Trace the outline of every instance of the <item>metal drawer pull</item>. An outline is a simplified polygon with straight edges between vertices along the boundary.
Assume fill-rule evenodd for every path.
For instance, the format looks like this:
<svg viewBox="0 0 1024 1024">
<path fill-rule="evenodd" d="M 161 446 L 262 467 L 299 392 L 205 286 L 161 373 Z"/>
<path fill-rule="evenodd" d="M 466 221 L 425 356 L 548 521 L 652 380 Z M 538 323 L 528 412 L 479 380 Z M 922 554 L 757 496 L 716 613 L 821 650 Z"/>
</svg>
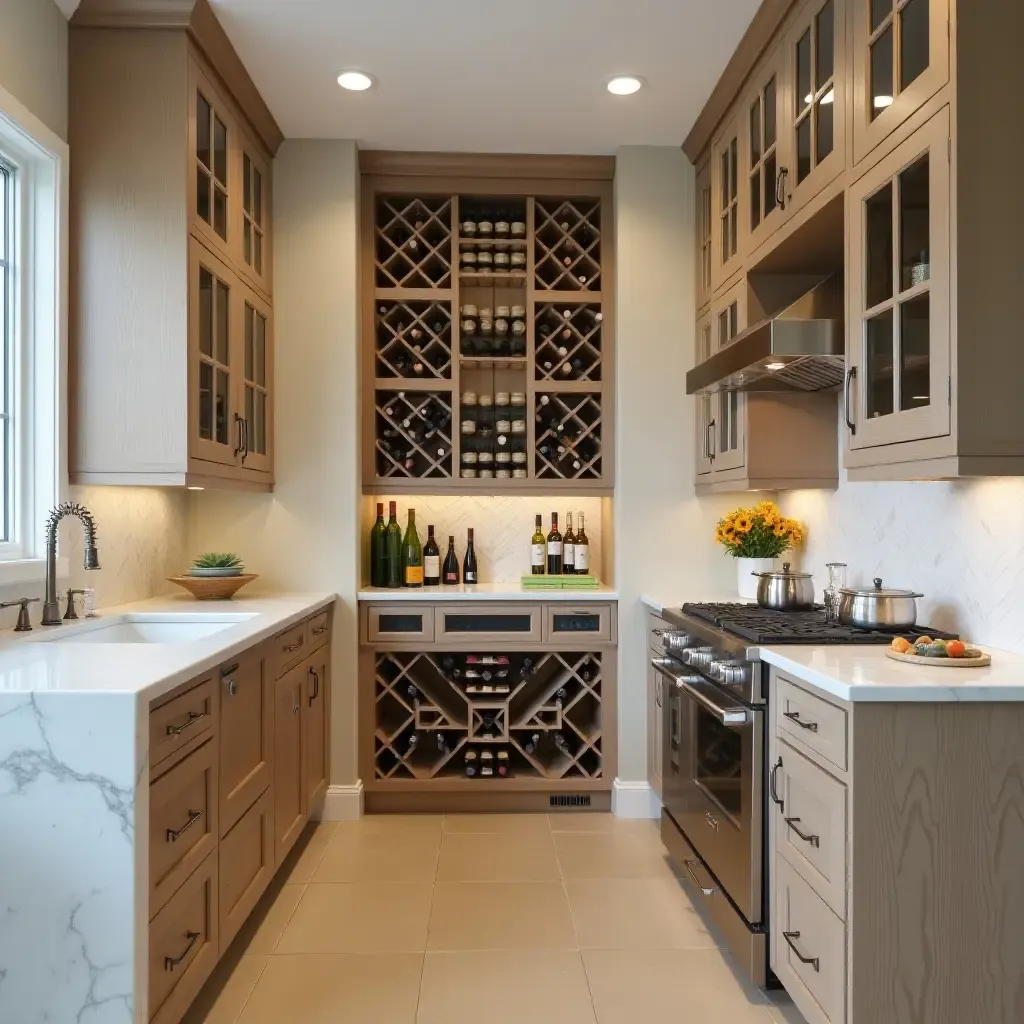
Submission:
<svg viewBox="0 0 1024 1024">
<path fill-rule="evenodd" d="M 283 647 L 282 650 L 286 653 L 294 652 L 295 651 L 302 647 L 304 641 L 300 637 L 300 640 L 293 644 L 288 646 Z"/>
<path fill-rule="evenodd" d="M 820 972 L 820 962 L 819 958 L 806 957 L 799 952 L 795 945 L 793 940 L 800 938 L 801 933 L 797 931 L 788 932 L 784 931 L 783 936 L 790 948 L 801 963 L 809 965 L 813 968 L 816 973 Z"/>
<path fill-rule="evenodd" d="M 798 712 L 783 712 L 783 716 L 790 720 L 802 728 L 809 731 L 818 732 L 818 724 L 815 722 L 805 722 L 801 720 Z"/>
<path fill-rule="evenodd" d="M 176 958 L 169 957 L 165 957 L 164 962 L 166 971 L 171 972 L 185 959 L 201 935 L 201 932 L 187 932 L 186 935 L 188 941 L 186 946 L 182 953 Z"/>
<path fill-rule="evenodd" d="M 189 711 L 187 721 L 179 725 L 168 725 L 165 733 L 169 736 L 178 736 L 198 721 L 209 716 L 207 712 L 197 713 Z"/>
<path fill-rule="evenodd" d="M 710 812 L 706 811 L 704 815 L 706 822 L 713 830 L 718 831 L 719 829 L 719 822 Z"/>
<path fill-rule="evenodd" d="M 223 680 L 227 685 L 227 689 L 228 695 L 232 697 L 237 695 L 238 689 L 237 681 L 233 678 Z"/>
<path fill-rule="evenodd" d="M 784 820 L 790 829 L 796 833 L 800 839 L 808 843 L 815 848 L 820 848 L 820 837 L 816 835 L 807 835 L 794 823 L 802 821 L 799 817 L 786 817 Z"/>
<path fill-rule="evenodd" d="M 321 635 L 327 631 L 327 625 L 323 625 L 312 630 L 313 635 L 317 636 Z"/>
<path fill-rule="evenodd" d="M 771 798 L 780 808 L 784 808 L 784 801 L 778 797 L 776 787 L 776 772 L 783 767 L 782 757 L 780 755 L 776 764 L 772 767 L 769 778 L 769 791 Z"/>
<path fill-rule="evenodd" d="M 171 843 L 176 842 L 178 838 L 186 832 L 197 822 L 204 816 L 204 810 L 192 811 L 190 809 L 188 819 L 182 827 L 176 830 L 168 828 L 166 831 L 166 841 Z"/>
<path fill-rule="evenodd" d="M 309 700 L 309 705 L 312 706 L 314 700 L 319 696 L 320 690 L 320 682 L 318 673 L 314 669 L 310 668 L 309 673 L 313 680 L 314 688 Z"/>
<path fill-rule="evenodd" d="M 714 888 L 710 888 L 703 885 L 698 879 L 691 865 L 700 863 L 698 861 L 688 860 L 684 859 L 682 863 L 687 872 L 693 881 L 701 890 L 704 896 L 712 896 L 714 893 Z"/>
<path fill-rule="evenodd" d="M 220 674 L 222 679 L 223 679 L 237 672 L 240 666 L 238 662 L 237 662 L 221 669 Z"/>
</svg>

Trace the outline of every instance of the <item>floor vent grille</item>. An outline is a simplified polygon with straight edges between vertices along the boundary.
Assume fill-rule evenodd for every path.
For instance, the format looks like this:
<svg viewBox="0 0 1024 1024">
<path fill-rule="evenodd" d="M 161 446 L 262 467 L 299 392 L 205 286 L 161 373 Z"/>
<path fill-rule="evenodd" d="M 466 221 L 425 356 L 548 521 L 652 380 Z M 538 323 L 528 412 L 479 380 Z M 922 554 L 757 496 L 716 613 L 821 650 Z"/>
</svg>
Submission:
<svg viewBox="0 0 1024 1024">
<path fill-rule="evenodd" d="M 553 795 L 549 797 L 549 806 L 554 808 L 557 807 L 591 807 L 591 797 L 588 795 Z"/>
</svg>

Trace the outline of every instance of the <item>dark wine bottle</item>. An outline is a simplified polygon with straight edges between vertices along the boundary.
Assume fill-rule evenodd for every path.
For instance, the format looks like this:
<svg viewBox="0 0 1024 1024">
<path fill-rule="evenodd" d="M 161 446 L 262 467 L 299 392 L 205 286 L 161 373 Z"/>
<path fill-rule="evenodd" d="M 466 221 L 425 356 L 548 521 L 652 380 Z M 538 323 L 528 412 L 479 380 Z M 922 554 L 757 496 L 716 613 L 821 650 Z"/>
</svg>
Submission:
<svg viewBox="0 0 1024 1024">
<path fill-rule="evenodd" d="M 477 558 L 474 545 L 474 532 L 473 528 L 468 528 L 468 535 L 467 550 L 464 558 L 463 575 L 463 580 L 465 584 L 474 584 L 478 583 L 478 571 Z"/>
<path fill-rule="evenodd" d="M 577 575 L 587 575 L 590 571 L 589 539 L 586 534 L 584 526 L 584 515 L 580 512 L 578 520 L 578 529 L 576 534 L 575 555 L 575 567 Z"/>
<path fill-rule="evenodd" d="M 428 525 L 428 538 L 423 550 L 423 581 L 425 586 L 439 586 L 441 581 L 441 563 L 439 549 L 434 536 L 434 525 Z"/>
<path fill-rule="evenodd" d="M 524 658 L 520 669 L 519 674 L 522 679 L 526 679 L 533 674 L 534 668 L 534 660 L 529 657 Z"/>
<path fill-rule="evenodd" d="M 414 704 L 419 702 L 419 693 L 418 689 L 414 684 L 410 684 L 406 690 L 407 695 Z"/>
<path fill-rule="evenodd" d="M 563 704 L 568 695 L 567 689 L 563 686 L 558 689 L 555 694 L 556 704 L 559 705 Z"/>
<path fill-rule="evenodd" d="M 535 518 L 535 530 L 531 542 L 531 574 L 540 575 L 544 574 L 546 553 L 545 548 L 545 538 L 542 527 L 542 515 L 537 514 Z M 382 513 L 382 504 L 378 507 Z M 541 450 L 541 455 L 546 454 Z M 542 445 L 541 449 L 546 446 Z"/>
<path fill-rule="evenodd" d="M 551 529 L 547 537 L 547 575 L 561 575 L 562 571 L 563 545 L 563 538 L 558 529 L 558 513 L 551 513 Z"/>
<path fill-rule="evenodd" d="M 524 751 L 528 754 L 533 754 L 538 750 L 540 743 L 541 737 L 539 733 L 533 733 L 523 746 Z"/>
<path fill-rule="evenodd" d="M 402 558 L 403 586 L 410 588 L 418 588 L 424 585 L 424 568 L 422 547 L 415 524 L 415 509 L 408 509 L 408 524 L 402 546 Z"/>
<path fill-rule="evenodd" d="M 414 732 L 408 737 L 407 750 L 409 754 L 413 753 L 418 745 L 419 739 L 418 733 Z"/>
<path fill-rule="evenodd" d="M 437 746 L 440 754 L 447 754 L 450 749 L 447 739 L 443 733 L 439 732 L 437 734 Z"/>
<path fill-rule="evenodd" d="M 472 750 L 466 750 L 464 757 L 464 769 L 466 777 L 473 777 L 477 775 L 478 771 L 478 759 L 476 751 Z"/>
<path fill-rule="evenodd" d="M 571 511 L 567 513 L 566 522 L 566 531 L 563 538 L 563 555 L 562 574 L 569 575 L 575 575 L 575 536 L 572 529 L 572 515 Z"/>
<path fill-rule="evenodd" d="M 378 587 L 386 586 L 387 577 L 386 528 L 383 512 L 384 507 L 382 502 L 378 502 L 376 508 L 377 513 L 375 522 L 370 532 L 370 566 L 371 586 Z"/>
<path fill-rule="evenodd" d="M 567 742 L 563 734 L 557 731 L 553 733 L 554 745 L 559 752 L 565 756 L 572 757 L 571 752 Z"/>
<path fill-rule="evenodd" d="M 454 537 L 450 535 L 448 549 L 442 569 L 442 581 L 444 585 L 458 585 L 460 580 L 459 565 L 455 550 Z"/>
<path fill-rule="evenodd" d="M 496 774 L 500 777 L 508 777 L 510 773 L 510 762 L 508 750 L 498 750 L 496 757 Z"/>
<path fill-rule="evenodd" d="M 389 519 L 386 531 L 385 543 L 386 563 L 386 578 L 385 585 L 389 588 L 398 588 L 402 586 L 402 534 L 396 518 L 396 502 L 392 501 L 389 504 Z"/>
</svg>

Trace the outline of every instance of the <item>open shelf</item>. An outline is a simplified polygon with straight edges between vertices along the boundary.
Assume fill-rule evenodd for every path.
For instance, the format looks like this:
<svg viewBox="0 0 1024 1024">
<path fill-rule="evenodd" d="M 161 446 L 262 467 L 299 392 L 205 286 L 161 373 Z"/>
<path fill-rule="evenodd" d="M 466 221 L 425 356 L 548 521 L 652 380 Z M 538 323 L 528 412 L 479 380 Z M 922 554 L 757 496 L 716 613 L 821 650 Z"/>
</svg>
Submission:
<svg viewBox="0 0 1024 1024">
<path fill-rule="evenodd" d="M 497 287 L 520 288 L 524 287 L 528 276 L 526 271 L 469 271 L 459 269 L 459 285 L 473 287 Z"/>
</svg>

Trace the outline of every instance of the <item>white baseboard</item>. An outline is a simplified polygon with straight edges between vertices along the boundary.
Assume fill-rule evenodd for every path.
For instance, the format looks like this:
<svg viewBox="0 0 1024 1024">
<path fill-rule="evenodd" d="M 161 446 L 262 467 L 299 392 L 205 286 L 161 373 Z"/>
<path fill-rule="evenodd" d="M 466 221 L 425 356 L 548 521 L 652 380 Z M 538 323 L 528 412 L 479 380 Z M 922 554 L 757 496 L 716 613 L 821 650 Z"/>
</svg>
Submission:
<svg viewBox="0 0 1024 1024">
<path fill-rule="evenodd" d="M 353 785 L 330 785 L 327 790 L 319 820 L 328 821 L 350 821 L 360 819 L 363 815 L 363 784 L 360 779 Z"/>
<path fill-rule="evenodd" d="M 662 804 L 660 799 L 647 782 L 621 780 L 617 778 L 613 782 L 612 803 L 612 811 L 617 817 L 640 819 L 650 818 L 655 819 L 660 817 Z"/>
</svg>

